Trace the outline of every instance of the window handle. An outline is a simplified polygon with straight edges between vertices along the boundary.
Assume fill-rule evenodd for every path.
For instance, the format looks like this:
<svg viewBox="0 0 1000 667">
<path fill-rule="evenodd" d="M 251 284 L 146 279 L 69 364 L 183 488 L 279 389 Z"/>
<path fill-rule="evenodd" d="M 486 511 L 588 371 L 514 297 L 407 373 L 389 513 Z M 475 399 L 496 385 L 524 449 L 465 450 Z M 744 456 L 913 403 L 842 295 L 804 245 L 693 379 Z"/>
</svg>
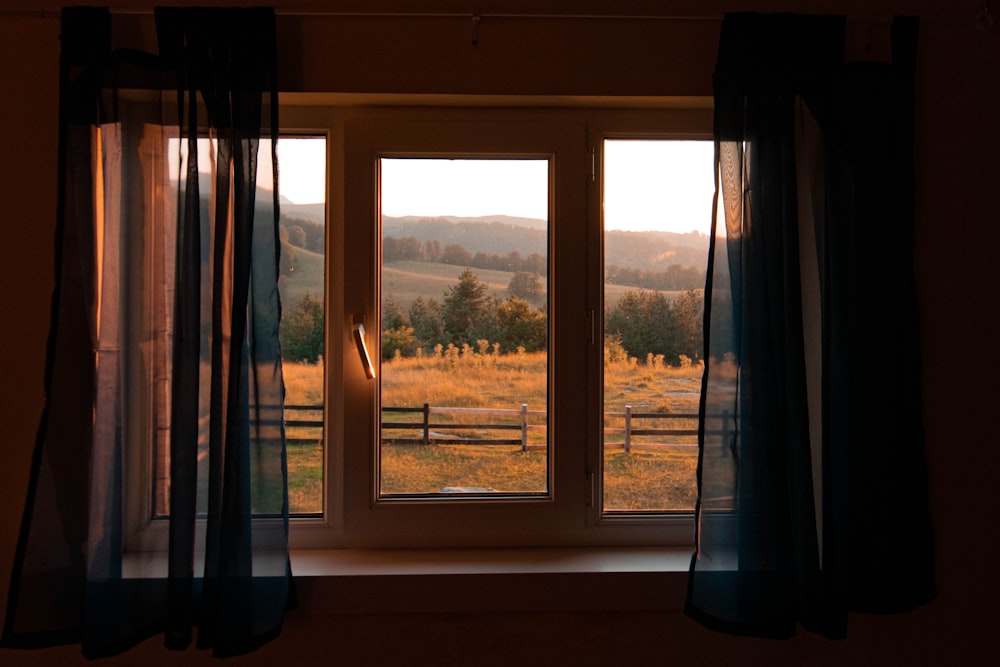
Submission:
<svg viewBox="0 0 1000 667">
<path fill-rule="evenodd" d="M 370 356 L 367 347 L 365 339 L 365 329 L 363 323 L 353 323 L 353 334 L 360 360 L 366 376 L 369 379 L 375 379 L 375 370 Z"/>
</svg>

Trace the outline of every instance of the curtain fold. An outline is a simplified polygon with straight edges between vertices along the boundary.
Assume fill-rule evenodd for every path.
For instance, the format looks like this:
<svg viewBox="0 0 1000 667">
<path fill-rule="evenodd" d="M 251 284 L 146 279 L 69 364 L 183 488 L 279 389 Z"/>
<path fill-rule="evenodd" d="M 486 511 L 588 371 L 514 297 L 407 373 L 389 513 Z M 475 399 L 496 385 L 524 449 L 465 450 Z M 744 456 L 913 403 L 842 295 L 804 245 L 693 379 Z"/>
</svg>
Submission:
<svg viewBox="0 0 1000 667">
<path fill-rule="evenodd" d="M 919 344 L 912 260 L 913 197 L 913 85 L 917 23 L 907 17 L 893 22 L 893 63 L 844 63 L 845 19 L 836 17 L 740 14 L 725 17 L 715 78 L 715 125 L 718 198 L 716 222 L 725 226 L 713 234 L 706 291 L 706 362 L 701 408 L 697 544 L 689 581 L 687 613 L 709 626 L 728 632 L 775 637 L 791 636 L 799 625 L 834 638 L 846 634 L 847 610 L 904 611 L 930 599 L 934 592 L 919 384 Z"/>
<path fill-rule="evenodd" d="M 277 635 L 290 597 L 287 478 L 282 410 L 283 387 L 279 346 L 277 137 L 277 99 L 273 10 L 165 8 L 155 12 L 159 54 L 114 49 L 109 11 L 67 7 L 62 22 L 60 200 L 57 233 L 57 275 L 46 377 L 47 402 L 40 427 L 8 605 L 3 645 L 27 647 L 79 641 L 87 657 L 109 656 L 161 631 L 169 648 L 185 649 L 197 627 L 197 644 L 221 656 L 245 653 Z M 258 151 L 271 150 L 271 158 L 258 181 Z"/>
</svg>

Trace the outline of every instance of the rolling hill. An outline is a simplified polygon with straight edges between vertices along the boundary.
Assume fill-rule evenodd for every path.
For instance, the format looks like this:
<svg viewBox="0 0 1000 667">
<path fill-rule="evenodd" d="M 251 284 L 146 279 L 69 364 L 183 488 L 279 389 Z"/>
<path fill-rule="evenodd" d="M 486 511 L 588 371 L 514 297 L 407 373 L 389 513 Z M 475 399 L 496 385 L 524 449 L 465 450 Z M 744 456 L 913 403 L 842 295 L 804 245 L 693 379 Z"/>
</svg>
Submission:
<svg viewBox="0 0 1000 667">
<path fill-rule="evenodd" d="M 447 288 L 458 283 L 459 276 L 466 267 L 432 262 L 404 261 L 388 263 L 384 266 L 382 274 L 382 290 L 383 298 L 390 295 L 396 303 L 406 310 L 418 296 L 435 299 L 440 303 Z M 506 298 L 508 285 L 513 274 L 508 272 L 482 269 L 473 269 L 480 281 L 488 285 L 488 294 Z"/>
<path fill-rule="evenodd" d="M 382 235 L 398 238 L 412 237 L 422 242 L 437 241 L 442 247 L 449 244 L 461 245 L 472 254 L 479 252 L 505 254 L 516 250 L 524 257 L 534 253 L 547 255 L 548 245 L 545 221 L 503 216 L 490 216 L 482 218 L 423 218 L 412 216 L 403 218 L 384 217 Z M 667 232 L 633 231 L 610 231 L 606 233 L 605 262 L 607 266 L 616 265 L 651 271 L 661 271 L 672 265 L 688 266 L 703 269 L 706 264 L 709 236 L 696 233 L 679 234 Z"/>
<path fill-rule="evenodd" d="M 282 250 L 281 269 L 279 276 L 279 290 L 284 312 L 288 312 L 295 307 L 299 300 L 308 293 L 320 298 L 324 293 L 325 285 L 325 256 L 302 248 L 293 247 Z"/>
<path fill-rule="evenodd" d="M 461 245 L 471 253 L 481 252 L 502 254 L 516 251 L 526 256 L 533 252 L 545 254 L 547 247 L 544 221 L 498 216 L 483 218 L 423 218 L 411 216 L 402 218 L 385 218 L 383 229 L 385 235 L 400 238 L 411 236 L 423 242 L 437 241 L 442 247 L 449 244 Z M 689 266 L 703 271 L 707 256 L 708 237 L 697 233 L 641 232 L 611 231 L 606 234 L 605 264 L 659 272 L 672 265 Z M 382 294 L 390 296 L 405 309 L 420 295 L 440 300 L 447 287 L 455 284 L 465 265 L 410 260 L 385 262 L 382 277 Z M 286 308 L 292 307 L 305 293 L 322 294 L 324 287 L 324 257 L 321 253 L 298 247 L 290 247 L 282 260 L 281 297 Z M 505 299 L 512 272 L 472 267 L 478 277 L 488 285 L 490 293 Z M 316 213 L 307 207 L 289 205 L 283 211 L 283 224 L 286 215 L 305 220 Z M 628 284 L 606 285 L 606 295 L 610 306 L 624 292 L 635 287 Z M 677 292 L 664 291 L 671 296 Z"/>
<path fill-rule="evenodd" d="M 547 251 L 547 237 L 545 221 L 505 216 L 490 216 L 482 218 L 456 218 L 452 217 L 430 218 L 407 217 L 403 218 L 383 217 L 382 235 L 400 238 L 413 237 L 422 242 L 438 241 L 442 247 L 449 245 L 460 245 L 472 253 L 480 252 L 506 254 L 512 251 L 520 252 L 524 256 L 534 253 L 545 255 Z"/>
</svg>

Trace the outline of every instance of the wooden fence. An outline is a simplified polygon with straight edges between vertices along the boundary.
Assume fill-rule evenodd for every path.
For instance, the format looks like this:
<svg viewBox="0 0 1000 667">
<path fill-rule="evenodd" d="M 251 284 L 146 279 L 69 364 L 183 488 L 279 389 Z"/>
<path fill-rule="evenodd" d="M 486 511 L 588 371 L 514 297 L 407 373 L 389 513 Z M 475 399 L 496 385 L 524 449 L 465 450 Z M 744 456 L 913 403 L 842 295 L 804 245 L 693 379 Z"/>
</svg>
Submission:
<svg viewBox="0 0 1000 667">
<path fill-rule="evenodd" d="M 323 405 L 304 405 L 286 404 L 284 408 L 286 436 L 286 443 L 290 445 L 313 445 L 322 439 L 323 417 Z M 319 417 L 306 418 L 301 413 L 311 413 Z M 294 419 L 289 418 L 290 414 L 299 417 Z M 314 434 L 318 428 L 318 434 Z"/>
<path fill-rule="evenodd" d="M 544 444 L 530 444 L 528 436 L 529 430 L 544 430 L 546 425 L 529 423 L 529 417 L 545 417 L 546 411 L 528 410 L 528 404 L 522 404 L 520 409 L 506 409 L 435 407 L 425 403 L 422 407 L 382 407 L 383 415 L 397 413 L 420 414 L 420 421 L 400 422 L 382 420 L 383 442 L 395 444 L 428 444 L 432 441 L 437 443 L 491 445 L 519 445 L 523 451 L 547 448 Z M 497 423 L 440 421 L 432 422 L 431 415 L 448 415 L 510 418 L 506 421 Z M 505 438 L 487 437 L 472 437 L 445 433 L 449 431 L 475 430 L 480 432 L 499 431 L 518 431 L 518 437 Z M 419 430 L 420 437 L 398 437 L 390 438 L 385 436 L 386 430 Z"/>
<path fill-rule="evenodd" d="M 637 436 L 655 436 L 671 438 L 698 437 L 698 414 L 686 413 L 651 413 L 633 412 L 631 406 L 626 405 L 623 412 L 604 412 L 604 419 L 624 419 L 624 426 L 620 428 L 604 428 L 604 436 L 621 434 L 623 439 L 621 443 L 610 443 L 605 436 L 604 450 L 621 448 L 627 453 L 633 450 L 650 449 L 659 449 L 664 447 L 677 448 L 697 448 L 697 443 L 675 442 L 634 442 L 633 438 Z M 661 419 L 682 420 L 689 423 L 693 428 L 678 429 L 650 428 L 636 428 L 634 421 Z"/>
<path fill-rule="evenodd" d="M 435 443 L 488 445 L 517 445 L 524 451 L 546 449 L 546 444 L 534 444 L 529 441 L 529 431 L 547 429 L 545 424 L 531 423 L 531 417 L 545 417 L 546 410 L 529 410 L 527 404 L 522 404 L 520 409 L 503 409 L 440 407 L 425 404 L 420 407 L 383 407 L 382 442 L 394 444 L 426 444 Z M 626 452 L 667 448 L 697 448 L 697 443 L 677 441 L 698 436 L 698 415 L 690 413 L 634 412 L 631 406 L 625 406 L 622 412 L 604 412 L 604 420 L 623 420 L 623 427 L 604 428 L 606 450 L 622 449 Z M 285 405 L 286 441 L 290 444 L 316 443 L 317 437 L 300 437 L 301 429 L 323 428 L 323 419 L 298 418 L 289 419 L 289 414 L 309 412 L 322 414 L 322 405 Z M 433 420 L 432 415 L 475 416 L 504 419 L 494 423 Z M 684 421 L 689 428 L 641 428 L 641 422 L 667 419 Z M 485 433 L 500 431 L 513 431 L 512 437 L 471 437 L 454 431 L 474 431 Z M 386 414 L 399 415 L 418 415 L 415 419 L 404 421 L 385 421 Z M 385 432 L 415 431 L 417 435 L 388 437 Z M 636 441 L 637 437 L 662 437 L 665 442 Z M 621 441 L 612 441 L 606 436 L 621 436 Z M 728 424 L 729 419 L 723 419 L 723 424 Z"/>
</svg>

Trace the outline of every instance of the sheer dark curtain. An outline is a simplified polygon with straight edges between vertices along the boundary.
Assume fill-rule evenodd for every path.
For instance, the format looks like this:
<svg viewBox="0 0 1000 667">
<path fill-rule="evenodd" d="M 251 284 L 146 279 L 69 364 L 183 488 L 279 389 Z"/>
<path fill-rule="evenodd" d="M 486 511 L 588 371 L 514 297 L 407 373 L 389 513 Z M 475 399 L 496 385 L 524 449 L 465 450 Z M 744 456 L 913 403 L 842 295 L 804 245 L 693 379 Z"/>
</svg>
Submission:
<svg viewBox="0 0 1000 667">
<path fill-rule="evenodd" d="M 706 291 L 706 364 L 701 408 L 697 547 L 690 570 L 687 612 L 710 627 L 729 632 L 772 637 L 789 637 L 800 626 L 835 638 L 847 633 L 847 611 L 891 612 L 911 609 L 935 596 L 920 399 L 920 358 L 913 266 L 913 103 L 917 21 L 903 17 L 891 23 L 892 62 L 844 62 L 845 19 L 833 17 L 728 15 L 723 22 L 715 81 L 717 214 Z"/>
<path fill-rule="evenodd" d="M 5 646 L 32 647 L 79 641 L 87 657 L 109 656 L 161 631 L 169 648 L 188 647 L 196 627 L 198 645 L 222 656 L 248 652 L 277 635 L 290 597 L 287 480 L 282 410 L 283 387 L 279 344 L 276 48 L 273 11 L 264 9 L 165 9 L 154 13 L 159 52 L 152 54 L 114 48 L 112 16 L 104 9 L 74 8 L 62 12 L 60 194 L 56 250 L 56 282 L 46 378 L 47 403 L 39 428 L 28 498 L 17 551 L 3 640 Z"/>
</svg>

